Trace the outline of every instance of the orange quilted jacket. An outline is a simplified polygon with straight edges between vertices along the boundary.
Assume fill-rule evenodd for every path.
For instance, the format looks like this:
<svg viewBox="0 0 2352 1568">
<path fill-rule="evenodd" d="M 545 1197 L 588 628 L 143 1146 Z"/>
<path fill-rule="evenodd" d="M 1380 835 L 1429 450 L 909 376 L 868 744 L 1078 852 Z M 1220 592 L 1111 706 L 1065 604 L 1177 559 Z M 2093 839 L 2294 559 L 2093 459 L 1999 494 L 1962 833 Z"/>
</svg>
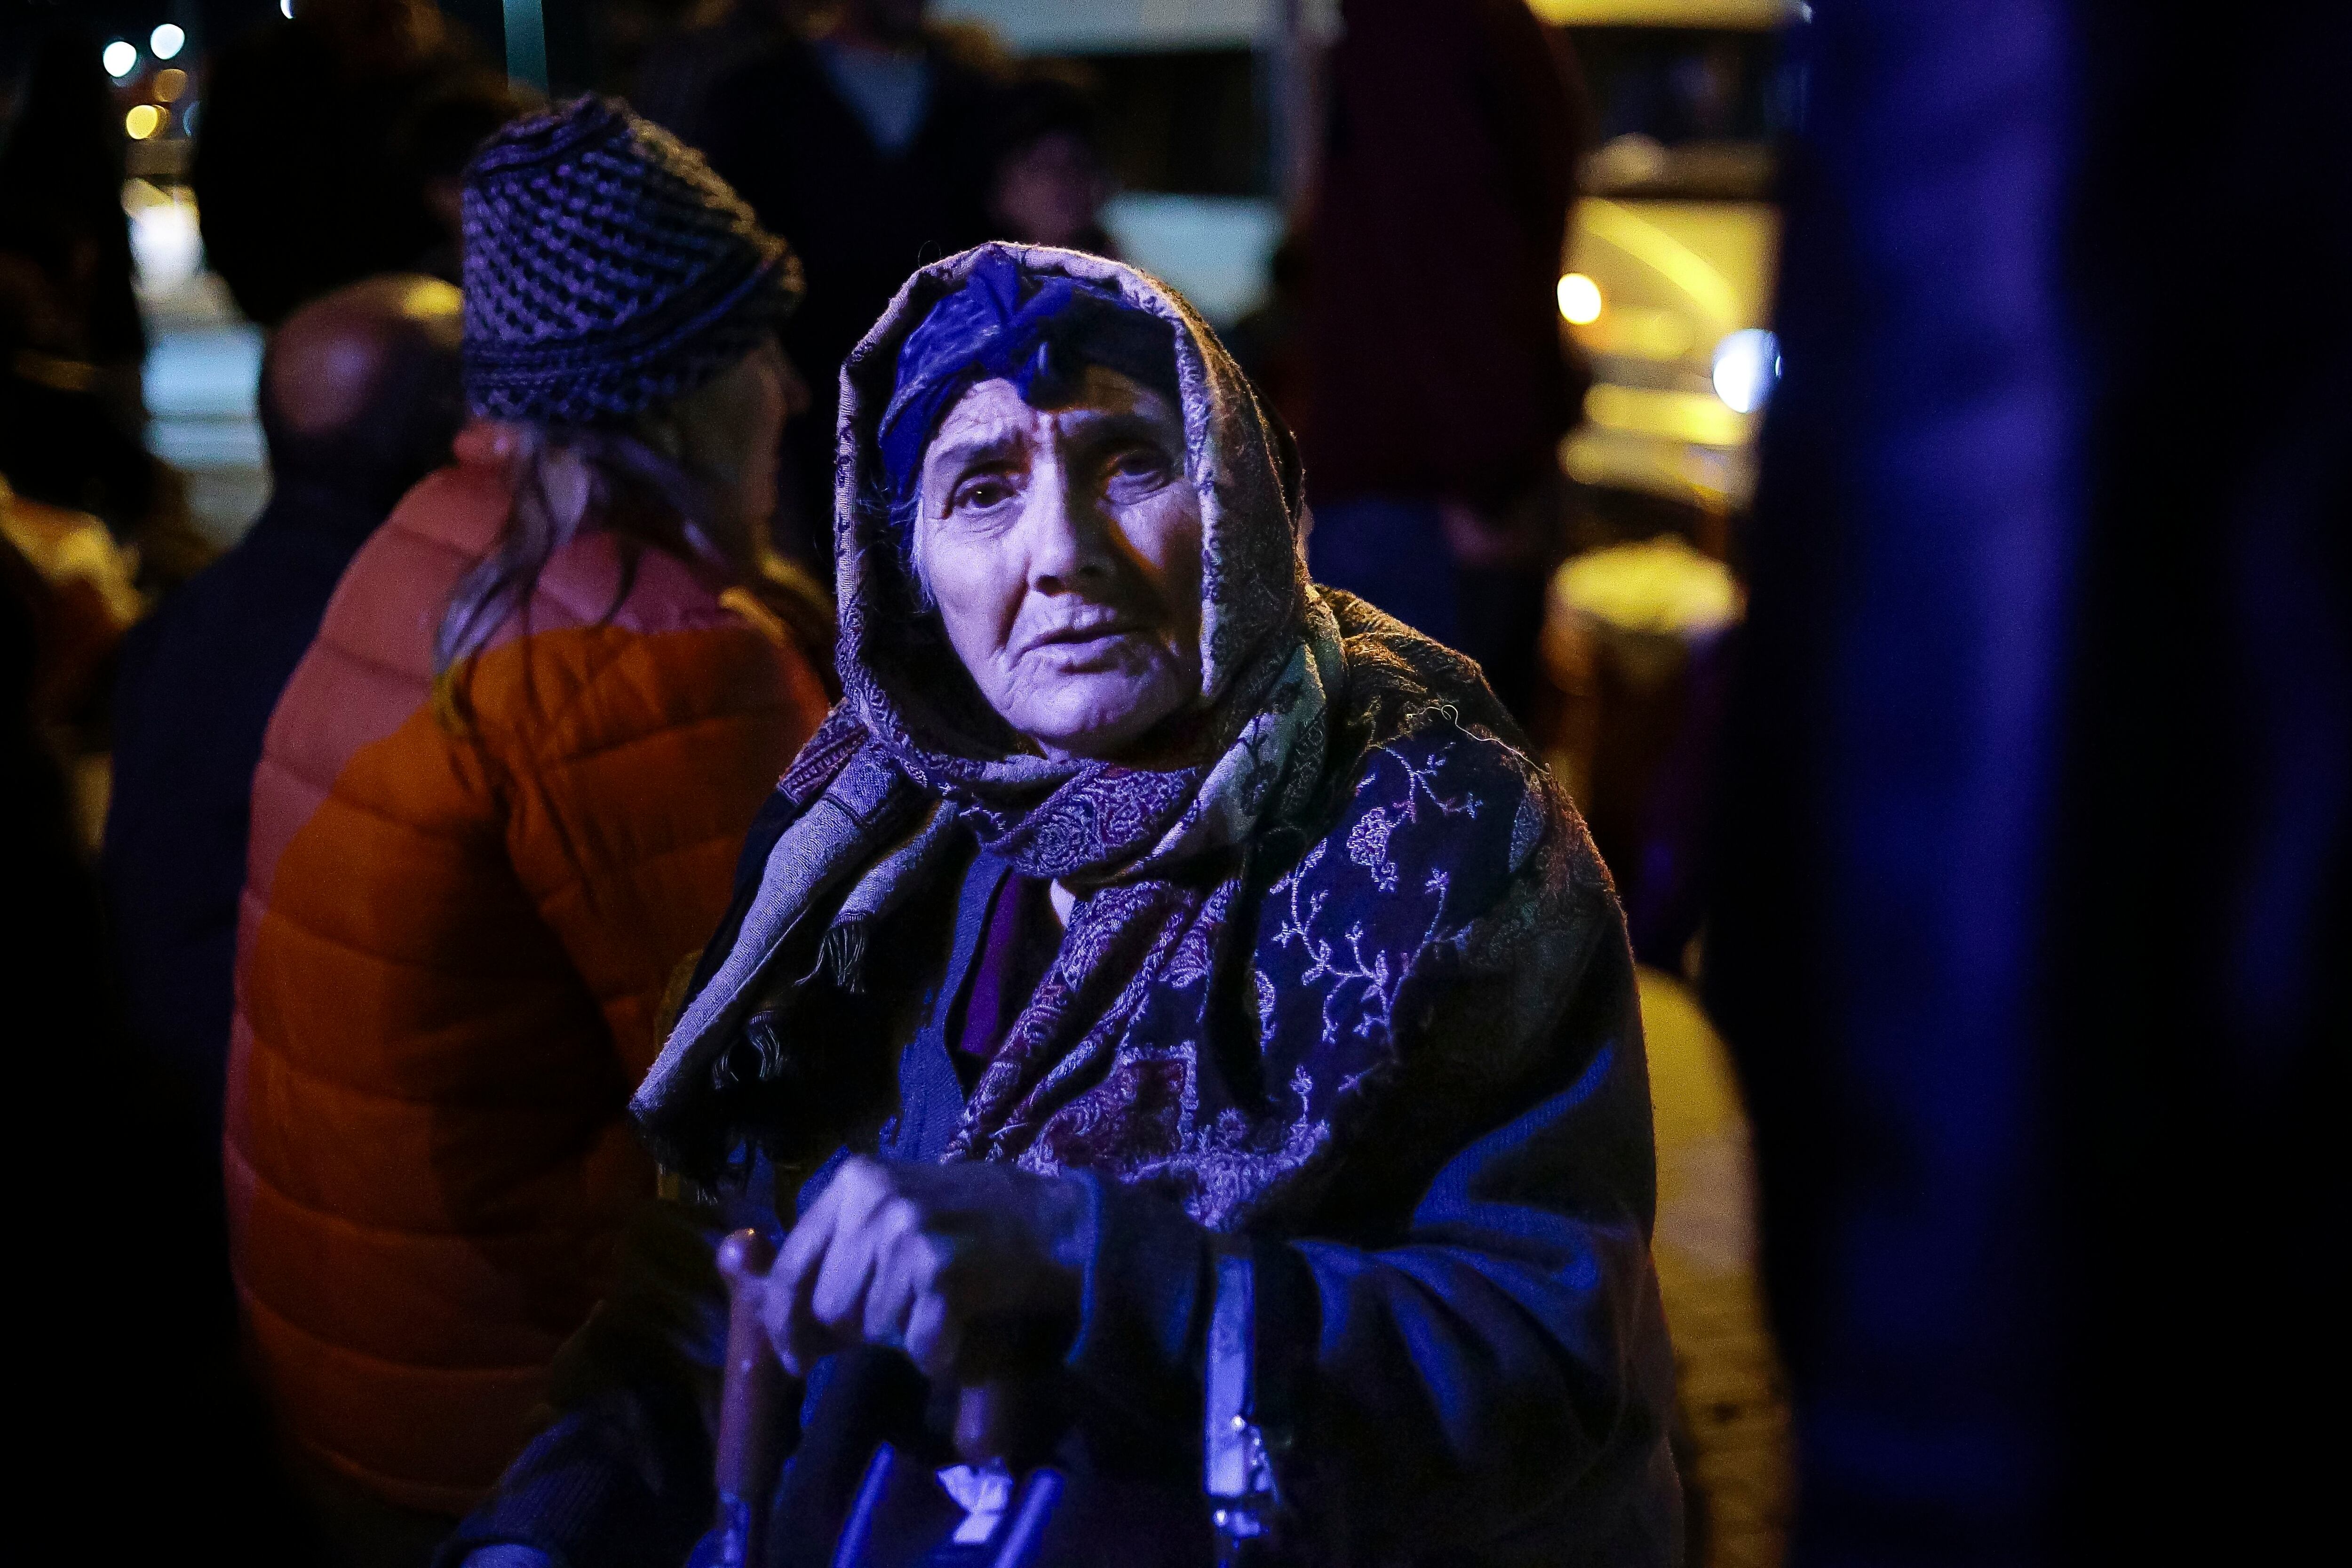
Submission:
<svg viewBox="0 0 2352 1568">
<path fill-rule="evenodd" d="M 500 531 L 509 503 L 499 469 L 460 464 L 423 482 L 356 557 L 274 713 L 255 781 L 250 858 L 241 915 L 226 1148 L 234 1263 L 254 1353 L 284 1426 L 302 1447 L 387 1501 L 456 1514 L 488 1489 L 521 1444 L 552 1355 L 593 1304 L 620 1215 L 653 1181 L 624 1121 L 625 1101 L 656 1050 L 656 1016 L 667 977 L 724 913 L 733 861 L 751 816 L 827 703 L 811 663 L 757 607 L 718 596 L 680 561 L 646 551 L 617 610 L 623 555 L 611 534 L 584 533 L 552 558 L 530 604 L 460 675 L 462 727 L 435 714 L 430 647 L 452 584 Z"/>
</svg>

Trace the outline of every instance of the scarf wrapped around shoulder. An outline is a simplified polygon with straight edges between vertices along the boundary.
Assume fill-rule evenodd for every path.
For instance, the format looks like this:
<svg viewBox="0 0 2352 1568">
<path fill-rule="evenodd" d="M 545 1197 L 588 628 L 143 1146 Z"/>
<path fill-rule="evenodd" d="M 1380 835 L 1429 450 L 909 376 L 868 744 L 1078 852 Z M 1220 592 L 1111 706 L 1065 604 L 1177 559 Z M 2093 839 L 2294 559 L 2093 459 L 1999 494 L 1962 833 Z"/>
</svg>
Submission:
<svg viewBox="0 0 2352 1568">
<path fill-rule="evenodd" d="M 1288 447 L 1213 337 L 1181 300 L 1130 268 L 1071 253 L 987 246 L 918 273 L 845 368 L 838 504 L 843 700 L 781 784 L 801 810 L 774 847 L 733 946 L 681 1015 L 631 1110 L 664 1163 L 699 1178 L 714 1173 L 743 1134 L 726 1113 L 730 1082 L 781 1065 L 742 1047 L 746 1016 L 801 985 L 859 985 L 867 934 L 929 879 L 963 830 L 1024 875 L 1058 879 L 1080 893 L 1055 961 L 970 1095 L 945 1159 L 1007 1161 L 1046 1173 L 1079 1166 L 1169 1189 L 1205 1225 L 1233 1226 L 1307 1171 L 1330 1139 L 1336 1101 L 1394 1080 L 1386 1016 L 1411 958 L 1351 1004 L 1381 1017 L 1322 1022 L 1274 1083 L 1231 1082 L 1213 1047 L 1219 997 L 1252 999 L 1274 1028 L 1265 965 L 1238 918 L 1270 891 L 1255 847 L 1285 836 L 1293 868 L 1320 862 L 1324 831 L 1344 832 L 1360 864 L 1367 833 L 1390 834 L 1387 808 L 1347 801 L 1346 784 L 1365 756 L 1440 715 L 1449 733 L 1508 734 L 1510 725 L 1470 665 L 1359 603 L 1310 587 L 1304 574 L 1298 479 Z M 1174 325 L 1191 477 L 1202 498 L 1204 571 L 1200 763 L 1160 770 L 1042 757 L 1010 747 L 908 595 L 874 436 L 898 342 L 976 268 L 1010 260 L 1026 272 L 1081 277 Z M 1494 741 L 1512 795 L 1500 822 L 1515 892 L 1490 911 L 1444 931 L 1433 915 L 1419 947 L 1507 970 L 1566 952 L 1581 835 L 1541 831 L 1574 815 L 1517 746 Z M 832 911 L 808 973 L 805 921 L 821 907 Z"/>
</svg>

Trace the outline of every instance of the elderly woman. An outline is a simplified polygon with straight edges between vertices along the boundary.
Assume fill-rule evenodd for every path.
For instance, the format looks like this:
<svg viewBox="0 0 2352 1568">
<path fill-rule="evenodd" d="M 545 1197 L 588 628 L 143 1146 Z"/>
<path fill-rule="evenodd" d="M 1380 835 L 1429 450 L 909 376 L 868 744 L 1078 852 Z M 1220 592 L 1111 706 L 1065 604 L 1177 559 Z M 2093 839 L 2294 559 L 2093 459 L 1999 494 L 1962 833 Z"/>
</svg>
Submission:
<svg viewBox="0 0 2352 1568">
<path fill-rule="evenodd" d="M 747 854 L 745 885 L 634 1109 L 642 1131 L 672 1171 L 792 1220 L 772 1271 L 737 1278 L 803 1393 L 766 1520 L 770 1563 L 831 1562 L 845 1518 L 879 1541 L 992 1539 L 1018 1517 L 979 1460 L 1046 1461 L 1064 1483 L 1034 1562 L 1206 1564 L 1217 1553 L 1209 1497 L 1236 1499 L 1297 1560 L 1412 1563 L 1665 1563 L 1680 1558 L 1677 1489 L 1665 1442 L 1671 1363 L 1647 1254 L 1654 1181 L 1648 1092 L 1628 949 L 1611 888 L 1578 819 L 1467 661 L 1304 575 L 1297 465 L 1229 358 L 1181 300 L 1122 265 L 1066 252 L 985 246 L 918 273 L 848 366 L 837 498 L 844 700 L 784 777 Z M 552 1424 L 455 1542 L 478 1563 L 551 1557 L 572 1567 L 677 1561 L 711 1516 L 710 1364 L 718 1279 L 709 1251 L 641 1237 L 637 1277 L 575 1342 Z"/>
</svg>

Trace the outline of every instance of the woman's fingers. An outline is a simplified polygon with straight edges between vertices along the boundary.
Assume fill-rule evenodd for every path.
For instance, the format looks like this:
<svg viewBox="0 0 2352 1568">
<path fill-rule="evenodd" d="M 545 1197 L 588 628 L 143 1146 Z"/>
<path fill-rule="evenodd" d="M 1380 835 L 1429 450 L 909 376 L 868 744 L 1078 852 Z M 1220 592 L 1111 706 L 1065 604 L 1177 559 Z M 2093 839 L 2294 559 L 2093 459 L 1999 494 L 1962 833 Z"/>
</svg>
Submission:
<svg viewBox="0 0 2352 1568">
<path fill-rule="evenodd" d="M 866 1342 L 905 1348 L 912 1315 L 919 1302 L 940 1292 L 941 1279 L 956 1252 L 954 1238 L 938 1233 L 935 1219 L 919 1205 L 908 1203 L 899 1214 L 877 1215 L 887 1234 L 861 1324 Z"/>
<path fill-rule="evenodd" d="M 764 1321 L 787 1368 L 802 1376 L 822 1357 L 857 1343 L 902 1348 L 929 1376 L 950 1375 L 969 1340 L 968 1321 L 975 1312 L 1017 1321 L 1066 1319 L 1076 1307 L 1078 1268 L 1060 1256 L 1075 1202 L 1053 1182 L 992 1167 L 943 1168 L 887 1163 L 860 1157 L 847 1160 L 787 1237 L 767 1285 Z"/>
<path fill-rule="evenodd" d="M 877 1252 L 870 1226 L 853 1232 L 838 1226 L 818 1267 L 808 1296 L 810 1315 L 832 1338 L 855 1342 L 865 1317 L 866 1299 L 877 1271 Z"/>
<path fill-rule="evenodd" d="M 853 1336 L 866 1344 L 904 1349 L 909 1318 L 920 1295 L 920 1286 L 907 1265 L 903 1247 L 883 1256 L 865 1300 L 858 1322 L 848 1326 Z"/>
<path fill-rule="evenodd" d="M 877 1191 L 876 1163 L 853 1156 L 787 1235 L 770 1276 L 763 1315 L 780 1358 L 793 1375 L 805 1376 L 816 1361 L 842 1347 L 817 1310 L 814 1299 L 828 1268 L 858 1267 L 856 1258 L 835 1257 L 836 1252 L 852 1251 Z"/>
<path fill-rule="evenodd" d="M 907 1322 L 904 1347 L 910 1360 L 928 1377 L 940 1380 L 953 1374 L 962 1339 L 962 1318 L 943 1293 L 928 1290 L 914 1298 Z"/>
<path fill-rule="evenodd" d="M 777 1274 L 771 1277 L 763 1315 L 780 1360 L 793 1375 L 805 1377 L 817 1361 L 835 1348 L 812 1308 L 812 1298 L 818 1282 L 820 1268 L 830 1250 L 813 1249 L 790 1276 L 783 1275 L 783 1261 L 780 1258 Z"/>
</svg>

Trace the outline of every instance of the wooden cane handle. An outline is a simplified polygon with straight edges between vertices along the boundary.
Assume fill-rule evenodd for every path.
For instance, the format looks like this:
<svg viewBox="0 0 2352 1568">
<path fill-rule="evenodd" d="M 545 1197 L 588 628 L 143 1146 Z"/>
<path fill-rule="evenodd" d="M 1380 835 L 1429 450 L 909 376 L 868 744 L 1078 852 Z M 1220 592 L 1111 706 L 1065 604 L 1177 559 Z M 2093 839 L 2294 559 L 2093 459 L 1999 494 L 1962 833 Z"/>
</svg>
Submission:
<svg viewBox="0 0 2352 1568">
<path fill-rule="evenodd" d="M 730 1311 L 714 1477 L 722 1500 L 730 1496 L 749 1500 L 763 1497 L 775 1473 L 777 1420 L 786 1380 L 765 1326 L 761 1311 L 768 1271 L 775 1258 L 774 1244 L 758 1232 L 748 1228 L 731 1233 L 719 1246 L 717 1262 L 730 1289 Z"/>
</svg>

